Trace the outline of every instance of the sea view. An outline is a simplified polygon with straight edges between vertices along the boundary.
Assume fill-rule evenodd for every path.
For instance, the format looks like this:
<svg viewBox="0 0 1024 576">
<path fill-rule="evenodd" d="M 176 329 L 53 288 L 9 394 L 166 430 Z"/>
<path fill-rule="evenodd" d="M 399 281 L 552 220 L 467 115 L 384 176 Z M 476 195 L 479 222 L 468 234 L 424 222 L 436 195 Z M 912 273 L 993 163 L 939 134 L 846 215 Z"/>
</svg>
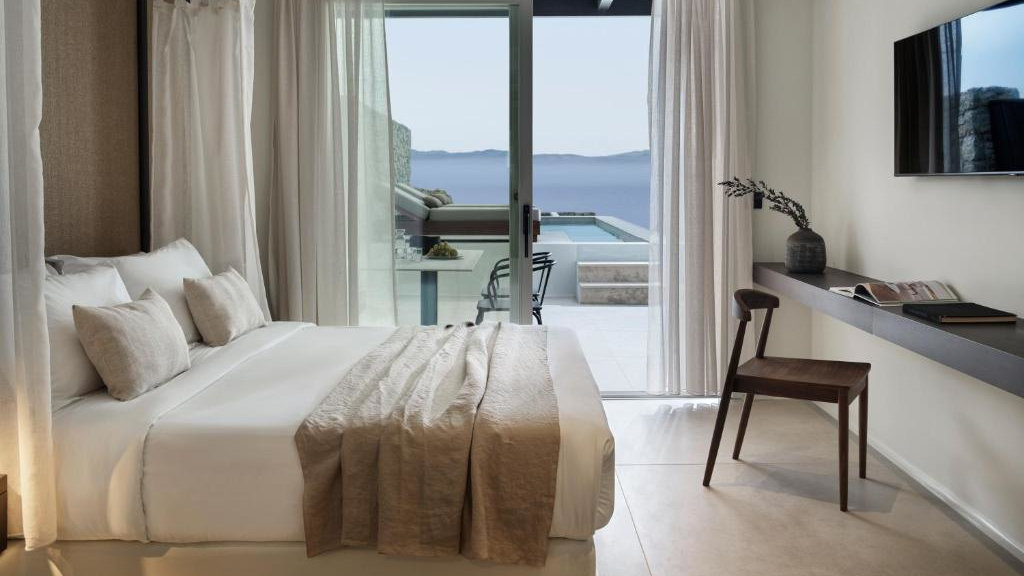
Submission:
<svg viewBox="0 0 1024 576">
<path fill-rule="evenodd" d="M 647 228 L 649 217 L 650 158 L 648 150 L 605 156 L 584 156 L 569 154 L 539 154 L 534 156 L 534 205 L 544 212 L 593 212 L 599 215 L 613 216 Z M 457 203 L 480 204 L 506 204 L 508 200 L 508 165 L 506 151 L 493 150 L 459 153 L 413 150 L 411 160 L 411 184 L 419 188 L 446 189 Z"/>
</svg>

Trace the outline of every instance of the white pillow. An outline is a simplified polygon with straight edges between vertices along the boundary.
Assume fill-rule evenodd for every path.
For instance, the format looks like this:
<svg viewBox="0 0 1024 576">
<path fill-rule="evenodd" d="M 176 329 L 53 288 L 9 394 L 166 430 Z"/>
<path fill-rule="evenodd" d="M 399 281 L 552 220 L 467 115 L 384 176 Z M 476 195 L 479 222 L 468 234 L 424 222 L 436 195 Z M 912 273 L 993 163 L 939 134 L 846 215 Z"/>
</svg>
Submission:
<svg viewBox="0 0 1024 576">
<path fill-rule="evenodd" d="M 116 269 L 109 266 L 95 266 L 83 272 L 65 275 L 49 274 L 45 277 L 44 288 L 50 349 L 50 363 L 52 408 L 56 410 L 72 402 L 79 397 L 104 386 L 101 378 L 87 356 L 79 340 L 74 323 L 72 309 L 73 305 L 98 306 L 115 305 L 130 301 L 130 296 Z"/>
<path fill-rule="evenodd" d="M 63 263 L 61 270 L 65 274 L 83 270 L 99 264 L 110 264 L 118 269 L 132 299 L 139 299 L 146 289 L 152 289 L 166 301 L 184 332 L 187 342 L 192 343 L 200 340 L 200 335 L 191 316 L 184 293 L 183 282 L 184 278 L 204 278 L 212 275 L 204 260 L 192 244 L 182 238 L 152 252 L 112 258 L 84 258 L 72 256 L 59 256 Z"/>
</svg>

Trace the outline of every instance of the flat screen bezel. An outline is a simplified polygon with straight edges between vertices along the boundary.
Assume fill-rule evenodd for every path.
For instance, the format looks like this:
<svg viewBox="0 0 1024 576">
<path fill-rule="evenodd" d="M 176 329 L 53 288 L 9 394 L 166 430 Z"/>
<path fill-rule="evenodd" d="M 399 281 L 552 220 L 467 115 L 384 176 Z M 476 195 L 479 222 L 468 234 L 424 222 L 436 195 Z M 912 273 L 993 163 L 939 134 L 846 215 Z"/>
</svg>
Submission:
<svg viewBox="0 0 1024 576">
<path fill-rule="evenodd" d="M 898 135 L 898 122 L 896 117 L 897 85 L 896 80 L 897 68 L 896 45 L 903 41 L 920 35 L 950 23 L 1005 4 L 1009 7 L 1015 5 L 1024 5 L 1024 0 L 1010 0 L 996 3 L 980 9 L 964 13 L 956 18 L 951 19 L 932 27 L 893 41 L 892 57 L 893 61 L 893 166 L 893 177 L 940 177 L 947 176 L 960 177 L 983 176 L 1000 176 L 1019 177 L 1024 176 L 1024 171 L 995 171 L 973 172 L 927 172 L 923 173 L 911 172 L 902 172 L 898 170 L 899 163 L 897 143 Z"/>
</svg>

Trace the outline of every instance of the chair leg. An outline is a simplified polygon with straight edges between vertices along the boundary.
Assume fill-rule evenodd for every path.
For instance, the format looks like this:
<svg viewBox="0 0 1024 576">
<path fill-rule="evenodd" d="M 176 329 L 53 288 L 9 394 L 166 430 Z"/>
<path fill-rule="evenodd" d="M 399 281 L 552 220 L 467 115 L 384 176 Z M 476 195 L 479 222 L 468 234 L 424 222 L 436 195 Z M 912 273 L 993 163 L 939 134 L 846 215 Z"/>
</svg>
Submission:
<svg viewBox="0 0 1024 576">
<path fill-rule="evenodd" d="M 866 381 L 865 386 L 859 398 L 859 478 L 866 478 L 866 465 L 867 449 L 868 427 L 868 386 Z"/>
<path fill-rule="evenodd" d="M 841 511 L 847 511 L 848 495 L 848 456 L 849 448 L 848 444 L 849 424 L 849 401 L 847 392 L 844 390 L 838 394 L 838 416 L 839 465 L 840 505 Z"/>
<path fill-rule="evenodd" d="M 732 456 L 733 460 L 738 460 L 745 435 L 745 433 L 755 394 L 749 391 L 745 396 L 745 398 L 738 431 Z"/>
<path fill-rule="evenodd" d="M 704 487 L 709 486 L 725 424 L 732 392 L 732 388 L 731 385 L 724 387 L 722 394 L 718 411 L 707 463 L 703 483 Z"/>
<path fill-rule="evenodd" d="M 479 308 L 478 307 L 477 317 L 476 315 L 475 323 L 476 325 L 480 325 L 482 323 L 484 315 L 484 310 Z"/>
<path fill-rule="evenodd" d="M 533 315 L 537 320 L 538 325 L 543 325 L 542 317 L 541 312 L 540 310 L 533 310 Z"/>
</svg>

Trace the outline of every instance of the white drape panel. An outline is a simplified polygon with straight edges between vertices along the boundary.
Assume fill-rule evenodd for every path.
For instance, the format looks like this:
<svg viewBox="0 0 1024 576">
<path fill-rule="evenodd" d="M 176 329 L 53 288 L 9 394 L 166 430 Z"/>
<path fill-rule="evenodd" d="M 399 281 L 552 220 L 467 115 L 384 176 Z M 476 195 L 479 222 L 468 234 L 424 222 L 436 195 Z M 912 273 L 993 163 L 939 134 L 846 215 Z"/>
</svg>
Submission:
<svg viewBox="0 0 1024 576">
<path fill-rule="evenodd" d="M 155 248 L 181 237 L 190 239 L 216 274 L 232 266 L 247 280 L 267 314 L 266 290 L 260 264 L 255 222 L 253 172 L 250 130 L 254 61 L 254 0 L 206 0 L 199 2 L 152 0 L 151 41 L 152 146 L 151 157 L 152 237 Z"/>
<path fill-rule="evenodd" d="M 655 394 L 712 395 L 718 393 L 737 321 L 730 314 L 733 291 L 752 284 L 751 199 L 726 199 L 716 183 L 734 176 L 750 176 L 753 123 L 751 94 L 753 66 L 753 6 L 750 0 L 653 0 L 649 98 L 652 167 L 651 200 L 648 391 Z"/>
<path fill-rule="evenodd" d="M 275 318 L 344 325 L 392 325 L 396 322 L 395 279 L 392 252 L 394 222 L 390 119 L 383 7 L 381 0 L 278 0 L 275 5 L 276 97 L 274 135 L 274 169 L 269 256 L 271 305 Z"/>
<path fill-rule="evenodd" d="M 43 293 L 44 265 L 43 179 L 38 130 L 42 114 L 40 0 L 0 0 L 0 325 L 0 472 L 8 475 L 9 533 L 24 535 L 28 549 L 52 543 L 56 537 L 56 507 L 50 402 L 49 349 Z"/>
</svg>

